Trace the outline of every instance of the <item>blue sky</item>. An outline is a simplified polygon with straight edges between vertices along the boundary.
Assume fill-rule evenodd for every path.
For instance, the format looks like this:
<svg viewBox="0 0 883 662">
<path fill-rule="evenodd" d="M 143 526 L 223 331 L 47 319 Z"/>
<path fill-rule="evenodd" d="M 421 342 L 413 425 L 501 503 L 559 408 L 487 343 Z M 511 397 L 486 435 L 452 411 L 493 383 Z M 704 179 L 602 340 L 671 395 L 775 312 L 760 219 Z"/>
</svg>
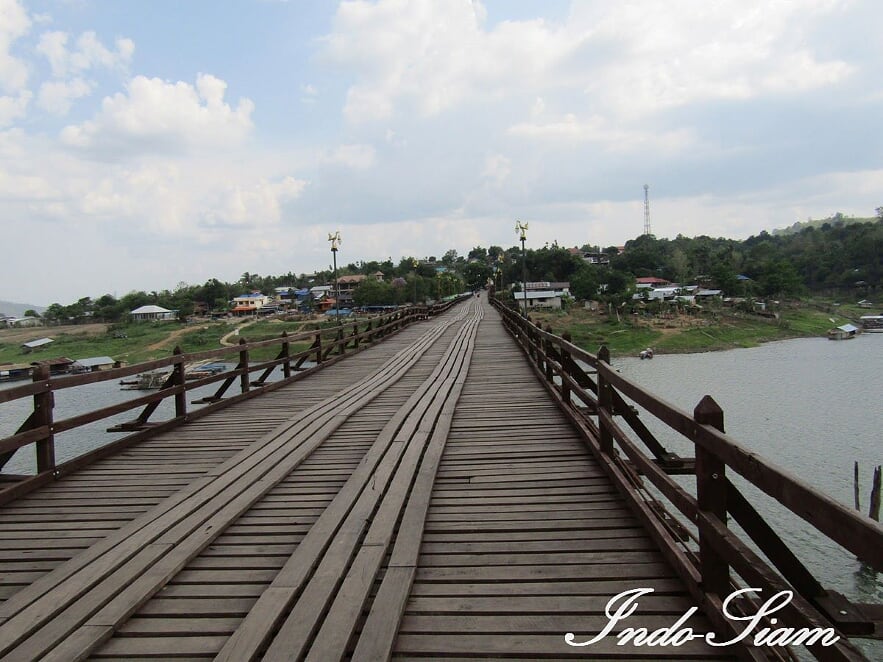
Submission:
<svg viewBox="0 0 883 662">
<path fill-rule="evenodd" d="M 834 213 L 870 217 L 883 202 L 883 43 L 879 38 L 883 6 L 873 0 L 598 2 L 467 0 L 345 2 L 72 0 L 49 2 L 0 0 L 0 214 L 4 248 L 0 266 L 0 299 L 42 304 L 222 279 L 235 280 L 243 273 L 312 272 L 331 263 L 327 232 L 341 230 L 340 262 L 466 252 L 475 245 L 515 245 L 514 220 L 530 222 L 529 245 L 623 244 L 643 229 L 643 184 L 650 184 L 652 230 L 659 237 L 708 235 L 738 238 Z"/>
</svg>

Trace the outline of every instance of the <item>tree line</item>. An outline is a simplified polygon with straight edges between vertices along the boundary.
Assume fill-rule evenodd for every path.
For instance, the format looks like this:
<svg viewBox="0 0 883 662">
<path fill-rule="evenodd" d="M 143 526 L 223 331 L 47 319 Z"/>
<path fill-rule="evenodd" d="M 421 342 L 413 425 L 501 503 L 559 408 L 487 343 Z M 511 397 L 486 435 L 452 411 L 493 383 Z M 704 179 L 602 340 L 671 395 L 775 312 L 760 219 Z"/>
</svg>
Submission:
<svg viewBox="0 0 883 662">
<path fill-rule="evenodd" d="M 883 284 L 883 208 L 878 208 L 878 219 L 863 223 L 846 222 L 835 217 L 819 226 L 811 225 L 792 233 L 772 234 L 764 231 L 743 241 L 705 236 L 664 239 L 645 234 L 627 242 L 623 250 L 587 245 L 567 249 L 556 243 L 526 250 L 523 259 L 521 247 L 475 246 L 465 257 L 450 249 L 441 257 L 414 258 L 350 263 L 340 268 L 337 276 L 383 272 L 383 282 L 368 277 L 353 293 L 356 305 L 393 305 L 439 298 L 468 289 L 479 289 L 491 283 L 500 291 L 518 290 L 525 269 L 528 281 L 567 281 L 575 298 L 622 302 L 631 296 L 636 278 L 651 276 L 682 284 L 695 283 L 720 289 L 729 296 L 787 297 L 825 291 L 838 292 L 853 291 L 872 296 Z M 197 302 L 217 311 L 225 311 L 234 297 L 253 290 L 269 294 L 281 286 L 295 289 L 333 283 L 334 275 L 330 269 L 310 274 L 266 276 L 246 272 L 233 284 L 212 278 L 200 285 L 181 283 L 173 290 L 131 292 L 119 298 L 106 294 L 95 299 L 85 297 L 67 305 L 52 303 L 42 315 L 49 323 L 112 322 L 124 321 L 131 310 L 150 303 L 178 311 L 182 318 L 191 315 Z M 605 264 L 589 263 L 584 254 L 603 255 Z"/>
</svg>

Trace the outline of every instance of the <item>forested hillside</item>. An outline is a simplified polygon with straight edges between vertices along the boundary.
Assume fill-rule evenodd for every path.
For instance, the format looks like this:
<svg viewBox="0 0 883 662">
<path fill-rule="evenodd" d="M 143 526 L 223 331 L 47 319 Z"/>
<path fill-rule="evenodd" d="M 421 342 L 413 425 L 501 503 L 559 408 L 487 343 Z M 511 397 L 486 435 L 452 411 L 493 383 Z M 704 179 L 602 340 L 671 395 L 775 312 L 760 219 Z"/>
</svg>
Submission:
<svg viewBox="0 0 883 662">
<path fill-rule="evenodd" d="M 724 290 L 724 294 L 765 297 L 793 296 L 822 292 L 874 296 L 883 285 L 883 217 L 868 222 L 856 223 L 839 220 L 805 227 L 797 232 L 776 234 L 764 232 L 743 241 L 703 236 L 663 239 L 646 234 L 627 242 L 622 253 L 614 247 L 548 245 L 526 251 L 526 272 L 528 281 L 569 281 L 575 297 L 625 301 L 632 295 L 635 278 L 653 276 L 681 284 L 696 283 Z M 464 257 L 449 249 L 442 257 L 402 258 L 397 265 L 390 261 L 355 262 L 341 267 L 338 275 L 383 273 L 383 283 L 370 279 L 356 290 L 356 305 L 393 304 L 437 298 L 468 288 L 480 288 L 491 282 L 504 291 L 522 280 L 524 264 L 520 247 L 476 246 Z M 83 298 L 69 304 L 54 303 L 43 313 L 47 322 L 120 321 L 133 309 L 145 304 L 156 304 L 190 316 L 198 302 L 213 310 L 225 311 L 233 297 L 252 290 L 270 294 L 276 287 L 297 288 L 333 283 L 333 273 L 326 271 L 312 274 L 265 276 L 245 272 L 237 282 L 229 283 L 212 278 L 200 285 L 181 284 L 173 291 L 132 292 L 118 299 L 108 294 Z M 595 255 L 595 264 L 585 257 Z"/>
</svg>

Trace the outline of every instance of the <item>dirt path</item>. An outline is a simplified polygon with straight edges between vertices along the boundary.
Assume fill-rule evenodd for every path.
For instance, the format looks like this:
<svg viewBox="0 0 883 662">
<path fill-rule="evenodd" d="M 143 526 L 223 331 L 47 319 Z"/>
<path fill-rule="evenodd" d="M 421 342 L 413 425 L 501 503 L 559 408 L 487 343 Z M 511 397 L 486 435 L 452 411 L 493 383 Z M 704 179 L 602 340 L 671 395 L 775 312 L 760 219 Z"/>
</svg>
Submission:
<svg viewBox="0 0 883 662">
<path fill-rule="evenodd" d="M 153 351 L 163 349 L 171 342 L 175 341 L 182 336 L 200 329 L 202 327 L 185 327 L 174 331 L 164 339 L 146 347 L 146 350 Z"/>
<path fill-rule="evenodd" d="M 230 346 L 238 344 L 238 340 L 235 342 L 230 341 L 230 337 L 231 338 L 240 334 L 241 330 L 255 323 L 258 320 L 252 320 L 243 323 L 239 325 L 234 329 L 228 333 L 221 337 L 219 341 L 222 346 Z"/>
</svg>

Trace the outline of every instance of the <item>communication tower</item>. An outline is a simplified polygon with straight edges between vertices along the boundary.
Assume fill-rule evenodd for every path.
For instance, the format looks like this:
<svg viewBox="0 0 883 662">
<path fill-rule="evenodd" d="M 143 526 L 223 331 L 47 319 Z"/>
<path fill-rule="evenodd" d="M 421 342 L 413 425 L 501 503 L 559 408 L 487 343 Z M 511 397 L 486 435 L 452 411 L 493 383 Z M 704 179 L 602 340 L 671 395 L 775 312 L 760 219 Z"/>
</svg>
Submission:
<svg viewBox="0 0 883 662">
<path fill-rule="evenodd" d="M 644 235 L 651 235 L 650 216 L 649 189 L 649 185 L 645 184 L 643 188 L 644 188 Z"/>
</svg>

